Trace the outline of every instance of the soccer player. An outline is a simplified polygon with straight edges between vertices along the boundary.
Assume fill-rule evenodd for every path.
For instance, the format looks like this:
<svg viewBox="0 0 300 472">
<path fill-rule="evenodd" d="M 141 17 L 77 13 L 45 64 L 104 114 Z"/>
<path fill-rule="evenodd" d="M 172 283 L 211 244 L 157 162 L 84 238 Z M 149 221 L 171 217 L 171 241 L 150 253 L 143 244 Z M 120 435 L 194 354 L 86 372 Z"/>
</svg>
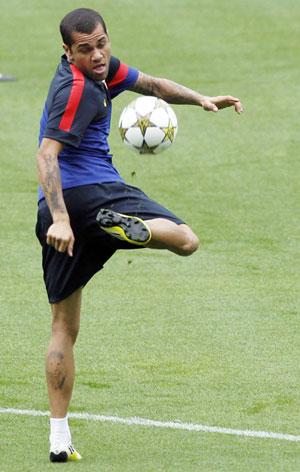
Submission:
<svg viewBox="0 0 300 472">
<path fill-rule="evenodd" d="M 80 455 L 73 447 L 67 416 L 74 380 L 74 365 L 73 348 L 79 329 L 82 290 L 92 276 L 99 271 L 116 250 L 140 247 L 167 249 L 179 255 L 190 256 L 198 247 L 198 238 L 182 220 L 147 196 L 138 188 L 127 185 L 113 165 L 107 140 L 109 135 L 112 104 L 112 99 L 125 90 L 130 90 L 141 94 L 157 96 L 172 104 L 192 104 L 213 112 L 232 106 L 238 114 L 243 110 L 239 100 L 231 96 L 208 97 L 168 80 L 149 76 L 123 63 L 111 54 L 111 43 L 104 21 L 99 13 L 90 9 L 81 8 L 70 12 L 61 20 L 60 29 L 63 41 L 64 54 L 50 86 L 41 121 L 39 149 L 37 155 L 37 163 L 40 187 L 36 233 L 42 247 L 44 279 L 52 313 L 52 334 L 46 357 L 46 374 L 51 415 L 50 422 L 50 461 L 57 462 L 80 459 Z"/>
</svg>

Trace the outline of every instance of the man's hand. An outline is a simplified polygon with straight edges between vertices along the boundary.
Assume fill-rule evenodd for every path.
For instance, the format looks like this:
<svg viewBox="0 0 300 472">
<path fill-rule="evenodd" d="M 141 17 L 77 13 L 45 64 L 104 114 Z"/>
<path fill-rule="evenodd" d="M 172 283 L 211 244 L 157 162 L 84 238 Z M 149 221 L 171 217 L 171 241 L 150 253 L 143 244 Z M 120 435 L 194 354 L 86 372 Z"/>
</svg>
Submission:
<svg viewBox="0 0 300 472">
<path fill-rule="evenodd" d="M 54 247 L 58 252 L 67 252 L 70 257 L 74 256 L 73 255 L 73 249 L 75 238 L 71 227 L 69 222 L 64 220 L 58 221 L 53 223 L 48 229 L 47 236 L 47 244 Z"/>
<path fill-rule="evenodd" d="M 238 98 L 236 98 L 232 96 L 222 96 L 210 97 L 204 96 L 201 105 L 202 106 L 204 110 L 209 111 L 217 112 L 221 109 L 233 106 L 235 110 L 239 114 L 243 112 L 243 108 L 241 103 Z"/>
</svg>

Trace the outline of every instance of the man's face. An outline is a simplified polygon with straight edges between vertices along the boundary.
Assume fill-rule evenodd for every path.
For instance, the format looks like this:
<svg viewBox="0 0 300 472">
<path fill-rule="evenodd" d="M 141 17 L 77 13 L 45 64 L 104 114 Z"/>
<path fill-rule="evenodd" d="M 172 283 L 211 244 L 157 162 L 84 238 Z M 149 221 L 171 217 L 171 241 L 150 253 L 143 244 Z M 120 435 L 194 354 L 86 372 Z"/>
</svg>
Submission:
<svg viewBox="0 0 300 472">
<path fill-rule="evenodd" d="M 96 81 L 105 80 L 108 74 L 111 51 L 110 41 L 108 36 L 105 32 L 102 25 L 99 22 L 93 32 L 89 34 L 77 32 L 73 32 L 72 35 L 73 42 L 71 48 L 64 44 L 63 46 L 69 61 L 73 64 L 87 76 Z"/>
</svg>

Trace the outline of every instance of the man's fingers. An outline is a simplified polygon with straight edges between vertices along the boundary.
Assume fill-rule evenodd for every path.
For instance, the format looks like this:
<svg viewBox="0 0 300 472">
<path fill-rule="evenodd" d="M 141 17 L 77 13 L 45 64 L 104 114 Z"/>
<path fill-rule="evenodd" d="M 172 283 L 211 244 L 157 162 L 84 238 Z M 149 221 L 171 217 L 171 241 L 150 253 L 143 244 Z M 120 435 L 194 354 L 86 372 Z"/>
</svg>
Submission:
<svg viewBox="0 0 300 472">
<path fill-rule="evenodd" d="M 209 107 L 208 109 L 207 107 L 207 111 L 218 112 L 219 110 L 217 106 L 215 104 L 211 103 Z"/>
<path fill-rule="evenodd" d="M 71 240 L 70 240 L 67 248 L 67 252 L 70 257 L 74 256 L 73 255 L 74 239 L 75 238 L 71 238 Z"/>
<path fill-rule="evenodd" d="M 62 253 L 67 252 L 70 257 L 74 256 L 73 255 L 74 238 L 73 233 L 72 233 L 65 237 L 59 236 L 51 233 L 49 230 L 46 238 L 47 244 L 53 247 L 57 251 Z"/>
<path fill-rule="evenodd" d="M 243 107 L 239 99 L 235 97 L 230 96 L 226 96 L 228 97 L 224 97 L 228 103 L 230 107 L 231 106 L 234 106 L 236 112 L 238 113 L 242 113 L 243 111 Z"/>
<path fill-rule="evenodd" d="M 244 111 L 243 108 L 243 107 L 239 100 L 238 100 L 234 103 L 235 111 L 238 113 L 242 113 Z"/>
<path fill-rule="evenodd" d="M 235 97 L 231 96 L 217 96 L 215 97 L 211 97 L 210 100 L 205 101 L 203 105 L 203 108 L 208 111 L 215 111 L 213 112 L 220 110 L 224 108 L 231 107 L 233 106 L 236 112 L 238 113 L 242 113 L 243 111 L 243 107 L 239 99 Z"/>
<path fill-rule="evenodd" d="M 62 253 L 67 252 L 69 256 L 73 257 L 73 250 L 74 242 L 74 238 L 72 238 L 69 240 L 53 239 L 49 238 L 50 240 L 50 242 L 49 243 L 47 239 L 47 243 L 55 248 L 55 250 Z"/>
<path fill-rule="evenodd" d="M 68 242 L 69 241 L 59 240 L 58 240 L 55 246 L 55 249 L 59 252 L 65 252 L 67 248 Z"/>
<path fill-rule="evenodd" d="M 218 108 L 214 103 L 210 101 L 207 101 L 203 103 L 203 109 L 206 111 L 218 112 Z"/>
<path fill-rule="evenodd" d="M 48 245 L 53 246 L 54 243 L 53 240 L 52 236 L 49 234 L 47 234 L 47 238 L 46 241 Z"/>
<path fill-rule="evenodd" d="M 59 252 L 65 252 L 68 244 L 68 241 L 61 240 L 54 237 L 48 236 L 47 239 L 47 244 L 48 244 L 53 247 L 54 247 L 55 250 Z"/>
</svg>

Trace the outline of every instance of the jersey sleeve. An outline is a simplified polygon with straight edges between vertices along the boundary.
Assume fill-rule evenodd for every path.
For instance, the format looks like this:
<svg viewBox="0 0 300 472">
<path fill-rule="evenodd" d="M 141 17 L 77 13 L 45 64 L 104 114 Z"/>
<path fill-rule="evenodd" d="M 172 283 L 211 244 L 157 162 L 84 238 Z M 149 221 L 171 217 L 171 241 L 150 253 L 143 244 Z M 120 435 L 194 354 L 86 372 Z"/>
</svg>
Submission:
<svg viewBox="0 0 300 472">
<path fill-rule="evenodd" d="M 52 102 L 46 105 L 46 110 L 47 116 L 46 125 L 42 137 L 50 138 L 75 147 L 79 147 L 82 138 L 87 127 L 97 114 L 98 105 L 97 98 L 90 87 L 82 73 L 75 67 L 72 70 L 74 76 L 53 94 Z"/>
<path fill-rule="evenodd" d="M 109 73 L 106 82 L 112 98 L 116 97 L 117 95 L 133 86 L 137 79 L 139 74 L 138 70 L 127 65 L 121 62 L 117 58 L 112 56 L 110 62 Z"/>
</svg>

